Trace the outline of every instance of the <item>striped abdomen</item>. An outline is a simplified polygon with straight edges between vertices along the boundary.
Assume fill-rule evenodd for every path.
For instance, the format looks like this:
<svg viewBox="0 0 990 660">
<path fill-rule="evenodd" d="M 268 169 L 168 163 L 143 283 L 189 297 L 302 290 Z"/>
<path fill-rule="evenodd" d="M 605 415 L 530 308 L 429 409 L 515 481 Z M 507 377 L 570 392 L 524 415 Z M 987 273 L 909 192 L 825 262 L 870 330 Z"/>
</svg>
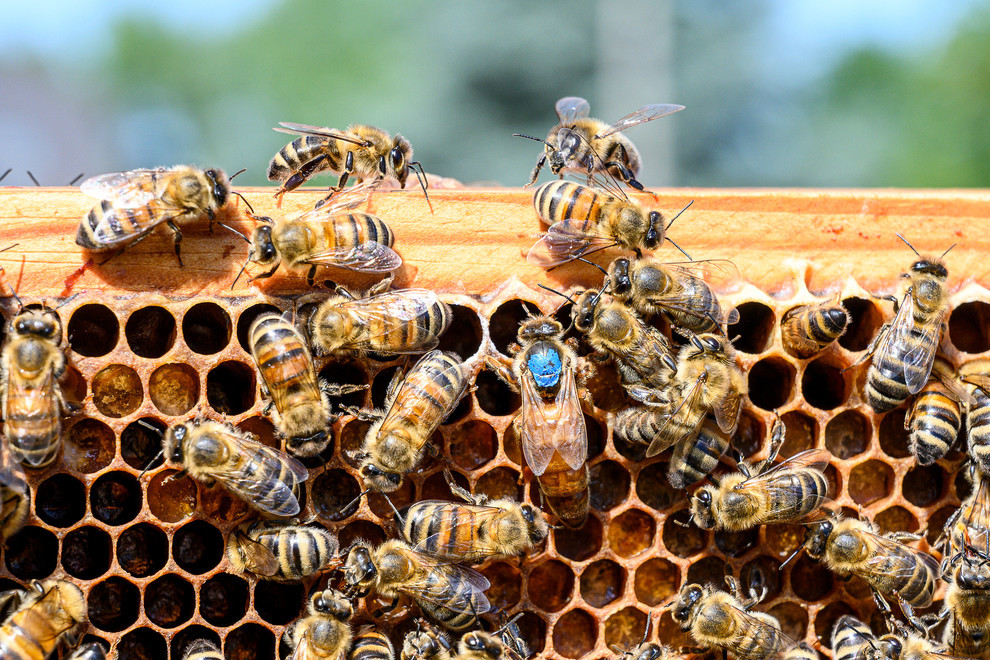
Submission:
<svg viewBox="0 0 990 660">
<path fill-rule="evenodd" d="M 62 646 L 63 635 L 75 624 L 66 616 L 55 617 L 43 607 L 33 606 L 14 613 L 0 628 L 0 658 L 22 660 L 46 660 L 55 649 Z"/>
<path fill-rule="evenodd" d="M 782 340 L 786 350 L 799 357 L 806 358 L 818 352 L 839 338 L 845 330 L 848 320 L 848 316 L 844 308 L 838 305 L 803 305 L 787 311 L 781 321 Z"/>
<path fill-rule="evenodd" d="M 477 614 L 482 614 L 490 607 L 487 602 L 478 600 L 476 587 L 465 579 L 459 572 L 451 570 L 447 564 L 431 562 L 421 568 L 426 571 L 416 589 L 405 592 L 415 600 L 422 610 L 453 632 L 460 632 L 477 625 L 478 619 L 475 614 L 454 610 L 435 603 L 445 601 L 470 602 L 475 603 Z M 419 596 L 424 595 L 431 596 L 435 594 L 444 594 L 443 598 L 431 598 L 427 600 Z"/>
<path fill-rule="evenodd" d="M 273 461 L 272 450 L 262 445 L 261 448 L 241 448 L 240 453 L 232 458 L 239 464 L 234 467 L 225 468 L 225 472 L 242 475 L 244 479 L 257 482 L 256 493 L 257 499 L 266 502 L 264 510 L 277 516 L 293 516 L 298 513 L 302 487 L 292 470 L 280 461 Z M 282 484 L 288 487 L 285 491 L 281 488 Z M 246 501 L 250 505 L 252 501 Z"/>
<path fill-rule="evenodd" d="M 541 219 L 549 225 L 568 219 L 575 221 L 573 225 L 586 233 L 602 221 L 605 211 L 604 205 L 611 201 L 610 197 L 593 189 L 568 181 L 553 181 L 538 188 L 534 195 L 534 205 Z"/>
<path fill-rule="evenodd" d="M 14 458 L 28 466 L 35 468 L 47 466 L 54 461 L 60 447 L 61 411 L 57 389 L 58 385 L 50 352 L 60 350 L 46 340 L 29 337 L 13 338 L 4 351 L 4 372 L 5 376 L 3 409 L 4 417 L 4 431 L 7 445 Z"/>
<path fill-rule="evenodd" d="M 629 441 L 641 444 L 650 445 L 660 429 L 669 417 L 668 409 L 655 406 L 637 406 L 625 408 L 616 415 L 614 426 L 615 433 Z"/>
<path fill-rule="evenodd" d="M 411 505 L 403 510 L 399 526 L 401 536 L 419 551 L 432 555 L 467 562 L 480 561 L 499 552 L 483 535 L 491 521 L 491 515 L 484 516 L 484 522 L 479 514 L 491 508 L 445 501 L 422 501 Z"/>
<path fill-rule="evenodd" d="M 967 413 L 967 426 L 968 452 L 972 460 L 976 463 L 983 474 L 990 474 L 990 397 L 981 388 L 970 388 L 970 392 L 975 401 L 970 406 Z"/>
<path fill-rule="evenodd" d="M 707 476 L 718 464 L 720 456 L 729 448 L 729 438 L 718 426 L 714 419 L 709 415 L 705 419 L 696 439 L 687 438 L 676 444 L 668 469 L 668 480 L 674 488 L 683 489 Z"/>
<path fill-rule="evenodd" d="M 723 312 L 715 294 L 703 279 L 679 272 L 676 276 L 677 281 L 673 291 L 668 295 L 654 295 L 652 299 L 647 293 L 646 300 L 650 302 L 646 306 L 650 313 L 662 312 L 677 326 L 699 333 L 719 332 L 719 324 L 723 318 Z"/>
<path fill-rule="evenodd" d="M 763 487 L 770 493 L 768 511 L 769 515 L 761 524 L 776 522 L 792 522 L 803 518 L 821 506 L 827 498 L 828 485 L 823 473 L 814 469 L 795 469 L 783 471 L 767 481 Z"/>
<path fill-rule="evenodd" d="M 938 577 L 930 566 L 923 561 L 917 552 L 906 546 L 886 544 L 880 547 L 875 547 L 869 564 L 864 564 L 863 570 L 852 571 L 868 582 L 882 594 L 889 597 L 898 597 L 912 605 L 919 607 L 925 607 L 931 604 Z"/>
<path fill-rule="evenodd" d="M 875 644 L 876 639 L 867 625 L 850 615 L 842 615 L 836 623 L 832 635 L 832 648 L 835 654 L 835 660 L 865 660 L 869 650 L 874 647 L 870 644 Z"/>
<path fill-rule="evenodd" d="M 944 385 L 936 379 L 931 379 L 916 397 L 909 421 L 910 434 L 909 443 L 913 454 L 920 465 L 930 465 L 945 455 L 955 441 L 962 424 L 962 417 L 959 403 L 949 395 Z"/>
<path fill-rule="evenodd" d="M 467 385 L 466 377 L 462 364 L 456 355 L 436 350 L 427 354 L 417 362 L 406 376 L 399 389 L 378 434 L 379 438 L 388 435 L 395 427 L 415 429 L 414 435 L 422 442 L 418 449 L 422 448 L 439 425 L 456 406 Z"/>
<path fill-rule="evenodd" d="M 329 171 L 338 172 L 342 169 L 341 153 L 335 140 L 330 138 L 314 136 L 300 136 L 285 146 L 274 156 L 270 162 L 267 175 L 269 181 L 283 182 L 302 168 L 305 164 L 322 155 L 326 155 L 327 159 L 318 165 L 312 174 Z"/>
<path fill-rule="evenodd" d="M 734 606 L 724 602 L 717 602 L 701 606 L 693 630 L 701 633 L 710 640 L 720 639 L 724 641 L 718 645 L 741 660 L 765 660 L 773 657 L 783 649 L 784 642 L 778 627 L 778 621 L 771 616 L 760 612 L 750 612 L 743 619 L 741 610 Z M 749 622 L 748 618 L 759 618 L 765 625 L 758 627 Z"/>
<path fill-rule="evenodd" d="M 390 247 L 394 246 L 394 235 L 389 226 L 382 220 L 376 216 L 364 213 L 354 212 L 333 217 L 333 222 L 322 223 L 327 247 L 352 247 L 361 245 L 365 243 L 374 242 L 386 245 Z"/>
<path fill-rule="evenodd" d="M 258 522 L 250 525 L 243 533 L 251 540 L 269 549 L 276 558 L 278 565 L 277 573 L 266 577 L 277 580 L 296 580 L 320 573 L 335 556 L 338 549 L 337 540 L 327 530 L 299 525 L 288 525 L 275 522 Z"/>
<path fill-rule="evenodd" d="M 407 290 L 382 294 L 375 298 L 384 313 L 355 318 L 355 322 L 364 326 L 365 336 L 369 337 L 368 342 L 374 346 L 373 350 L 384 352 L 408 352 L 420 347 L 435 345 L 435 339 L 445 331 L 450 324 L 452 313 L 447 305 L 433 296 L 432 304 L 424 305 L 422 300 L 413 299 Z"/>
<path fill-rule="evenodd" d="M 891 342 L 889 353 L 875 353 L 867 375 L 865 388 L 868 402 L 876 413 L 888 411 L 898 406 L 909 397 L 911 393 L 906 383 L 905 371 L 923 376 L 921 366 L 906 362 L 905 358 L 909 352 L 917 346 L 920 333 L 916 327 L 910 330 L 911 339 L 905 341 Z"/>
<path fill-rule="evenodd" d="M 351 649 L 347 655 L 347 660 L 393 660 L 395 656 L 394 649 L 388 636 L 379 629 L 369 626 L 361 629 L 353 638 Z"/>
<path fill-rule="evenodd" d="M 115 207 L 111 200 L 103 200 L 100 204 L 94 207 L 82 220 L 77 231 L 76 238 L 77 245 L 90 250 L 104 250 L 127 244 L 145 234 L 167 219 L 164 212 L 150 206 L 143 206 L 132 208 Z"/>
</svg>

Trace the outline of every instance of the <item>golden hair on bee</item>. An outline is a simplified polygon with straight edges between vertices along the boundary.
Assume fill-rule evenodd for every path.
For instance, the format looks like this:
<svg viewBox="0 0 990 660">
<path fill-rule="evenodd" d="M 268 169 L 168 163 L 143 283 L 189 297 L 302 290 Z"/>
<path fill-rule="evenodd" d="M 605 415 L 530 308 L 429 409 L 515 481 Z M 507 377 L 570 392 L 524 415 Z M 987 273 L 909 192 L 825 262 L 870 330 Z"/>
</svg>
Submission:
<svg viewBox="0 0 990 660">
<path fill-rule="evenodd" d="M 34 582 L 26 589 L 0 594 L 0 600 L 7 601 L 12 610 L 0 627 L 0 657 L 12 660 L 35 660 L 55 655 L 59 651 L 75 644 L 87 624 L 87 611 L 86 598 L 79 587 L 65 580 L 48 579 L 40 582 Z"/>
<path fill-rule="evenodd" d="M 321 527 L 274 521 L 255 520 L 244 523 L 229 533 L 226 546 L 227 556 L 234 570 L 240 573 L 252 573 L 260 578 L 282 581 L 300 580 L 324 571 L 333 566 L 339 548 L 337 538 L 329 531 Z"/>
<path fill-rule="evenodd" d="M 800 358 L 808 358 L 823 350 L 841 337 L 844 333 L 850 321 L 850 315 L 840 303 L 822 303 L 815 305 L 799 305 L 788 310 L 781 319 L 781 335 L 783 345 L 786 351 Z"/>
<path fill-rule="evenodd" d="M 311 595 L 307 604 L 306 615 L 295 622 L 284 633 L 283 640 L 293 651 L 292 660 L 340 659 L 344 657 L 350 648 L 353 637 L 350 621 L 353 615 L 353 607 L 350 601 L 340 592 L 334 589 L 328 588 Z"/>
<path fill-rule="evenodd" d="M 448 637 L 442 632 L 433 627 L 429 622 L 423 619 L 416 619 L 416 629 L 409 632 L 405 636 L 400 654 L 400 660 L 451 660 L 455 651 Z"/>
<path fill-rule="evenodd" d="M 182 660 L 223 660 L 223 655 L 219 647 L 210 641 L 203 639 L 196 639 L 186 646 Z"/>
</svg>

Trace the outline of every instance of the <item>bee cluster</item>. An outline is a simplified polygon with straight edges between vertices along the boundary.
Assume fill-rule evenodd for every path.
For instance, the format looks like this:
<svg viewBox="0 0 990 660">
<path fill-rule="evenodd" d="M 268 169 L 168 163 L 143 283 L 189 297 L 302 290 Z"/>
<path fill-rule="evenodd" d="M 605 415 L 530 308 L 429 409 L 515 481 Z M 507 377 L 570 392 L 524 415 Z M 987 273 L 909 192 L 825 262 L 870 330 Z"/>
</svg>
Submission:
<svg viewBox="0 0 990 660">
<path fill-rule="evenodd" d="M 58 647 L 75 658 L 266 658 L 275 656 L 381 658 L 667 657 L 725 649 L 735 657 L 804 659 L 830 647 L 837 657 L 988 657 L 985 589 L 990 585 L 989 493 L 980 475 L 987 465 L 985 360 L 959 367 L 936 355 L 950 304 L 942 262 L 922 258 L 907 271 L 892 323 L 881 326 L 884 304 L 850 284 L 835 299 L 789 303 L 746 289 L 716 295 L 733 267 L 717 260 L 675 265 L 640 253 L 669 241 L 669 219 L 626 195 L 619 182 L 638 190 L 639 158 L 622 130 L 681 109 L 650 105 L 611 125 L 589 119 L 587 103 L 571 96 L 557 103 L 558 118 L 536 167 L 587 178 L 587 185 L 558 180 L 536 189 L 532 205 L 549 230 L 528 252 L 528 264 L 602 271 L 595 285 L 537 291 L 515 280 L 482 297 L 389 287 L 402 263 L 402 230 L 360 206 L 380 197 L 379 180 L 405 181 L 415 164 L 408 141 L 367 126 L 336 130 L 284 123 L 298 138 L 273 157 L 268 173 L 282 196 L 321 171 L 341 175 L 331 195 L 299 213 L 273 218 L 232 211 L 230 180 L 222 171 L 183 167 L 102 175 L 83 183 L 82 190 L 102 200 L 78 225 L 77 244 L 95 252 L 130 248 L 166 224 L 181 264 L 181 224 L 204 216 L 242 236 L 254 280 L 304 269 L 310 287 L 321 267 L 382 278 L 366 292 L 348 288 L 290 298 L 255 295 L 68 297 L 56 306 L 17 304 L 4 344 L 3 558 L 10 582 L 0 596 L 0 648 L 11 658 L 44 657 Z M 604 263 L 570 263 L 615 245 L 637 253 Z M 974 468 L 960 470 L 956 436 L 965 435 Z M 254 222 L 250 238 L 231 224 Z"/>
</svg>

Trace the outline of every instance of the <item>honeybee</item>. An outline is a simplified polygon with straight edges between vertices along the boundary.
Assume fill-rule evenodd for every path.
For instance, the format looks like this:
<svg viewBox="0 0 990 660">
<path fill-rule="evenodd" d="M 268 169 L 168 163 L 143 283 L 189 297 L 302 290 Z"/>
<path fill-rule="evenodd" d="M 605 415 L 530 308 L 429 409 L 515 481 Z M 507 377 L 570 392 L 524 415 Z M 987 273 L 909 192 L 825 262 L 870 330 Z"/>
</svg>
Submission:
<svg viewBox="0 0 990 660">
<path fill-rule="evenodd" d="M 727 338 L 716 334 L 694 335 L 688 334 L 689 342 L 679 351 L 676 369 L 669 390 L 670 408 L 668 418 L 658 426 L 647 451 L 647 457 L 657 455 L 672 444 L 694 438 L 702 426 L 706 415 L 713 413 L 719 429 L 729 435 L 735 431 L 739 416 L 742 396 L 747 393 L 747 382 L 735 359 L 735 352 Z M 632 419 L 623 419 L 621 415 L 616 422 L 617 429 L 621 421 L 632 423 Z"/>
<path fill-rule="evenodd" d="M 300 136 L 281 149 L 270 161 L 267 176 L 269 180 L 281 183 L 277 196 L 297 188 L 314 175 L 324 172 L 339 176 L 338 183 L 332 190 L 340 192 L 352 175 L 360 183 L 367 180 L 395 179 L 404 189 L 410 170 L 416 174 L 425 195 L 427 185 L 421 162 L 412 160 L 413 150 L 408 140 L 398 134 L 393 137 L 381 129 L 365 125 L 351 125 L 345 131 L 329 128 L 282 122 L 276 131 Z"/>
<path fill-rule="evenodd" d="M 250 572 L 264 579 L 283 581 L 299 580 L 327 569 L 335 558 L 338 550 L 338 542 L 333 534 L 323 528 L 272 521 L 254 521 L 244 523 L 228 535 L 226 551 L 231 564 L 238 573 Z"/>
<path fill-rule="evenodd" d="M 367 487 L 382 492 L 391 492 L 399 487 L 403 475 L 412 471 L 419 463 L 431 436 L 445 418 L 452 412 L 467 389 L 469 376 L 467 368 L 455 354 L 434 350 L 424 355 L 401 380 L 397 378 L 391 383 L 386 398 L 384 413 L 369 429 L 360 452 L 355 456 L 360 463 L 360 473 Z"/>
<path fill-rule="evenodd" d="M 28 589 L 1 595 L 12 599 L 14 608 L 0 628 L 0 657 L 16 660 L 41 660 L 76 643 L 84 630 L 87 619 L 87 608 L 85 596 L 78 586 L 66 581 L 49 579 L 41 582 L 33 582 Z"/>
<path fill-rule="evenodd" d="M 798 645 L 781 632 L 777 619 L 766 613 L 747 611 L 762 598 L 752 595 L 744 600 L 735 579 L 727 576 L 726 580 L 732 593 L 718 590 L 709 585 L 703 587 L 697 584 L 684 585 L 672 605 L 674 621 L 700 645 L 706 649 L 717 648 L 727 651 L 741 660 L 763 660 L 783 655 Z"/>
<path fill-rule="evenodd" d="M 697 434 L 694 439 L 687 438 L 676 444 L 668 468 L 667 475 L 669 483 L 676 489 L 683 489 L 699 481 L 712 472 L 731 443 L 729 436 L 719 428 L 715 418 L 707 414 Z M 663 408 L 646 407 L 639 409 L 633 409 L 647 426 L 634 432 L 641 444 L 648 444 L 652 436 L 643 437 L 642 432 L 656 427 L 663 421 L 658 419 L 658 414 L 663 415 Z M 616 432 L 620 429 L 616 422 Z"/>
<path fill-rule="evenodd" d="M 512 652 L 500 638 L 496 635 L 481 631 L 472 631 L 463 635 L 458 645 L 458 651 L 454 658 L 456 660 L 499 660 L 512 657 Z"/>
<path fill-rule="evenodd" d="M 400 660 L 451 660 L 454 650 L 448 637 L 434 628 L 426 620 L 417 620 L 417 628 L 406 635 L 400 655 Z"/>
<path fill-rule="evenodd" d="M 546 538 L 549 532 L 549 526 L 542 513 L 530 504 L 505 499 L 489 500 L 485 495 L 474 495 L 451 482 L 451 490 L 465 500 L 467 504 L 435 500 L 419 501 L 397 512 L 395 518 L 400 535 L 418 551 L 441 558 L 470 563 L 480 562 L 492 557 L 523 556 Z"/>
<path fill-rule="evenodd" d="M 929 465 L 944 456 L 955 442 L 962 424 L 962 412 L 960 401 L 967 402 L 972 398 L 955 380 L 955 372 L 951 365 L 942 358 L 936 358 L 933 364 L 931 377 L 916 397 L 905 420 L 905 429 L 910 431 L 909 444 L 912 453 L 920 465 Z"/>
<path fill-rule="evenodd" d="M 192 220 L 204 215 L 208 216 L 211 224 L 231 193 L 229 178 L 221 169 L 204 170 L 191 166 L 177 166 L 172 168 L 145 169 L 104 174 L 84 181 L 79 188 L 83 193 L 103 201 L 83 218 L 76 235 L 76 244 L 88 250 L 101 251 L 115 248 L 126 249 L 143 240 L 159 225 L 166 224 L 174 233 L 173 241 L 175 253 L 181 267 L 180 243 L 183 237 L 176 223 Z"/>
<path fill-rule="evenodd" d="M 928 381 L 943 328 L 942 322 L 948 305 L 948 294 L 945 285 L 949 273 L 940 259 L 922 257 L 911 265 L 909 272 L 901 275 L 906 281 L 899 306 L 895 303 L 896 315 L 892 322 L 884 325 L 868 347 L 864 358 L 872 355 L 872 362 L 868 370 L 865 388 L 868 402 L 877 414 L 890 410 L 921 390 Z"/>
<path fill-rule="evenodd" d="M 940 547 L 943 555 L 948 558 L 962 552 L 969 547 L 977 549 L 990 556 L 990 489 L 984 476 L 977 466 L 971 464 L 967 476 L 974 489 L 968 497 L 946 522 L 942 535 L 937 543 Z"/>
<path fill-rule="evenodd" d="M 347 655 L 347 660 L 394 660 L 395 654 L 393 646 L 388 636 L 379 629 L 372 626 L 364 626 L 355 634 L 350 650 Z"/>
<path fill-rule="evenodd" d="M 209 641 L 204 639 L 198 639 L 187 645 L 183 659 L 186 660 L 223 660 L 223 655 L 220 649 L 216 645 Z"/>
<path fill-rule="evenodd" d="M 850 518 L 834 517 L 811 525 L 807 528 L 804 548 L 809 556 L 824 563 L 829 569 L 840 575 L 853 574 L 862 578 L 882 598 L 894 598 L 900 601 L 906 615 L 911 616 L 909 606 L 924 607 L 930 605 L 940 572 L 937 561 L 926 553 L 916 550 L 900 542 L 900 538 L 913 539 L 918 537 L 908 534 L 877 534 L 870 523 Z"/>
<path fill-rule="evenodd" d="M 981 359 L 969 362 L 960 367 L 958 374 L 969 395 L 966 417 L 968 455 L 984 475 L 990 475 L 990 360 Z"/>
<path fill-rule="evenodd" d="M 0 546 L 4 545 L 8 539 L 20 530 L 24 525 L 30 512 L 30 492 L 23 469 L 18 462 L 13 460 L 9 453 L 4 447 L 0 446 Z"/>
<path fill-rule="evenodd" d="M 55 459 L 61 446 L 61 416 L 70 411 L 58 381 L 66 369 L 66 359 L 59 346 L 62 339 L 62 324 L 54 310 L 45 309 L 23 309 L 10 323 L 7 340 L 0 355 L 0 391 L 7 449 L 15 459 L 32 468 L 40 468 L 50 465 Z"/>
<path fill-rule="evenodd" d="M 562 340 L 564 331 L 560 323 L 548 316 L 535 316 L 523 321 L 518 332 L 518 346 L 511 362 L 492 356 L 485 359 L 499 377 L 521 394 L 521 413 L 515 423 L 526 462 L 536 477 L 550 509 L 566 525 L 576 528 L 583 525 L 587 517 L 590 496 L 588 483 L 587 452 L 587 431 L 574 372 L 580 369 L 577 355 L 573 348 Z"/>
<path fill-rule="evenodd" d="M 648 615 L 646 627 L 641 642 L 630 650 L 624 650 L 614 645 L 609 647 L 614 651 L 619 654 L 615 659 L 632 660 L 674 660 L 678 656 L 671 647 L 650 642 L 645 641 L 649 638 L 652 621 L 652 617 Z"/>
<path fill-rule="evenodd" d="M 843 615 L 838 619 L 832 632 L 831 645 L 834 652 L 835 660 L 865 660 L 870 657 L 870 650 L 878 650 L 877 640 L 868 626 L 861 621 L 850 615 Z"/>
<path fill-rule="evenodd" d="M 421 353 L 437 347 L 438 338 L 449 326 L 452 316 L 452 310 L 436 296 L 435 292 L 424 289 L 410 289 L 381 293 L 365 298 L 355 298 L 345 290 L 338 288 L 339 295 L 330 297 L 318 307 L 309 320 L 308 327 L 311 344 L 317 355 L 341 354 L 358 355 L 370 352 L 385 354 Z M 392 279 L 385 279 L 375 290 L 390 283 Z"/>
<path fill-rule="evenodd" d="M 694 333 L 717 332 L 724 324 L 736 324 L 739 319 L 739 312 L 733 307 L 723 310 L 715 293 L 705 281 L 687 268 L 672 264 L 665 264 L 651 257 L 632 260 L 621 256 L 608 267 L 608 276 L 611 283 L 610 290 L 614 298 L 629 305 L 638 312 L 650 316 L 662 314 L 677 326 Z"/>
<path fill-rule="evenodd" d="M 189 423 L 177 424 L 166 431 L 163 444 L 165 454 L 172 460 L 182 461 L 183 473 L 208 485 L 219 484 L 249 505 L 263 512 L 277 516 L 295 516 L 301 511 L 299 502 L 301 486 L 308 478 L 308 471 L 299 461 L 284 453 L 260 443 L 252 434 L 241 432 L 226 424 L 200 419 Z M 181 460 L 176 454 L 181 448 Z"/>
<path fill-rule="evenodd" d="M 585 335 L 588 342 L 595 351 L 591 357 L 603 362 L 613 356 L 624 389 L 633 399 L 644 402 L 657 402 L 668 385 L 677 365 L 671 356 L 669 342 L 660 331 L 644 323 L 632 310 L 621 303 L 611 299 L 602 299 L 602 291 L 589 290 L 577 295 L 572 308 L 572 319 L 574 327 Z"/>
<path fill-rule="evenodd" d="M 312 457 L 325 449 L 330 440 L 328 431 L 331 423 L 330 403 L 326 393 L 320 389 L 313 361 L 304 338 L 292 323 L 276 313 L 264 313 L 254 320 L 248 334 L 251 353 L 263 382 L 263 392 L 271 397 L 271 404 L 275 409 L 273 420 L 277 429 L 287 438 L 286 446 L 293 454 Z"/>
<path fill-rule="evenodd" d="M 947 655 L 945 647 L 931 641 L 924 636 L 911 632 L 906 631 L 901 634 L 888 634 L 880 637 L 877 643 L 880 658 L 895 660 L 951 660 L 955 658 L 962 660 L 962 657 Z"/>
<path fill-rule="evenodd" d="M 842 336 L 850 320 L 848 312 L 839 304 L 821 304 L 817 305 L 803 305 L 791 308 L 781 318 L 781 333 L 783 345 L 787 351 L 800 358 L 808 358 L 822 350 Z"/>
<path fill-rule="evenodd" d="M 541 154 L 531 175 L 529 185 L 535 183 L 543 166 L 548 163 L 553 174 L 561 176 L 570 172 L 587 175 L 590 179 L 593 174 L 605 172 L 638 190 L 644 190 L 643 185 L 636 180 L 640 167 L 640 156 L 634 144 L 620 132 L 632 127 L 683 110 L 685 106 L 669 104 L 646 105 L 610 125 L 589 117 L 590 105 L 585 99 L 577 97 L 566 97 L 558 100 L 555 107 L 559 123 L 551 129 L 545 141 L 545 151 Z"/>
<path fill-rule="evenodd" d="M 248 261 L 271 267 L 268 271 L 256 276 L 251 281 L 271 277 L 283 263 L 291 270 L 308 265 L 307 283 L 313 287 L 318 266 L 328 266 L 366 273 L 387 273 L 402 266 L 402 259 L 393 249 L 395 235 L 386 223 L 375 215 L 351 211 L 367 199 L 372 185 L 364 184 L 346 190 L 335 197 L 332 204 L 324 205 L 295 217 L 281 219 L 275 222 L 269 217 L 255 216 L 264 223 L 255 229 L 249 242 L 250 250 Z"/>
<path fill-rule="evenodd" d="M 453 632 L 462 631 L 476 624 L 479 616 L 491 608 L 484 592 L 490 585 L 486 578 L 472 569 L 434 558 L 415 551 L 402 540 L 388 540 L 375 549 L 365 542 L 359 542 L 352 547 L 345 562 L 344 573 L 346 582 L 353 588 L 361 592 L 372 590 L 387 598 L 395 598 L 402 594 L 410 596 L 426 614 Z"/>
<path fill-rule="evenodd" d="M 353 608 L 349 600 L 338 591 L 328 588 L 323 591 L 314 593 L 307 604 L 307 615 L 297 621 L 286 630 L 284 641 L 293 651 L 290 660 L 313 660 L 321 658 L 343 659 L 350 648 L 353 634 L 349 622 L 353 614 Z"/>
<path fill-rule="evenodd" d="M 945 594 L 942 615 L 950 618 L 950 622 L 945 628 L 943 641 L 952 651 L 966 657 L 983 658 L 990 656 L 990 556 L 966 546 L 944 561 L 942 574 L 948 584 Z"/>
<path fill-rule="evenodd" d="M 89 643 L 77 648 L 68 656 L 68 660 L 107 660 L 107 653 L 99 643 Z"/>
<path fill-rule="evenodd" d="M 737 472 L 721 476 L 716 487 L 707 485 L 695 491 L 690 503 L 691 517 L 695 524 L 704 529 L 723 529 L 731 531 L 742 531 L 762 524 L 804 521 L 816 513 L 827 498 L 828 486 L 823 471 L 832 456 L 827 450 L 811 449 L 800 453 L 776 465 L 772 465 L 783 443 L 785 431 L 783 422 L 778 418 L 772 430 L 771 450 L 767 459 L 757 464 L 740 461 Z"/>
</svg>

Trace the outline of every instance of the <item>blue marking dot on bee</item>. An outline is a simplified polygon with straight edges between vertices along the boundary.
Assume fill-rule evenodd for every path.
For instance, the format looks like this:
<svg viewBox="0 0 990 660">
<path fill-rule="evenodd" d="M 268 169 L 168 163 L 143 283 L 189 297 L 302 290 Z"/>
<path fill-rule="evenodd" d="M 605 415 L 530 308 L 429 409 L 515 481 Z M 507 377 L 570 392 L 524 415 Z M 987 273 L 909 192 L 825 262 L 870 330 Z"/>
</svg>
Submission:
<svg viewBox="0 0 990 660">
<path fill-rule="evenodd" d="M 527 367 L 532 374 L 538 387 L 545 388 L 555 386 L 560 380 L 562 365 L 560 356 L 555 350 L 545 350 L 535 351 L 528 356 L 527 363 Z"/>
</svg>

